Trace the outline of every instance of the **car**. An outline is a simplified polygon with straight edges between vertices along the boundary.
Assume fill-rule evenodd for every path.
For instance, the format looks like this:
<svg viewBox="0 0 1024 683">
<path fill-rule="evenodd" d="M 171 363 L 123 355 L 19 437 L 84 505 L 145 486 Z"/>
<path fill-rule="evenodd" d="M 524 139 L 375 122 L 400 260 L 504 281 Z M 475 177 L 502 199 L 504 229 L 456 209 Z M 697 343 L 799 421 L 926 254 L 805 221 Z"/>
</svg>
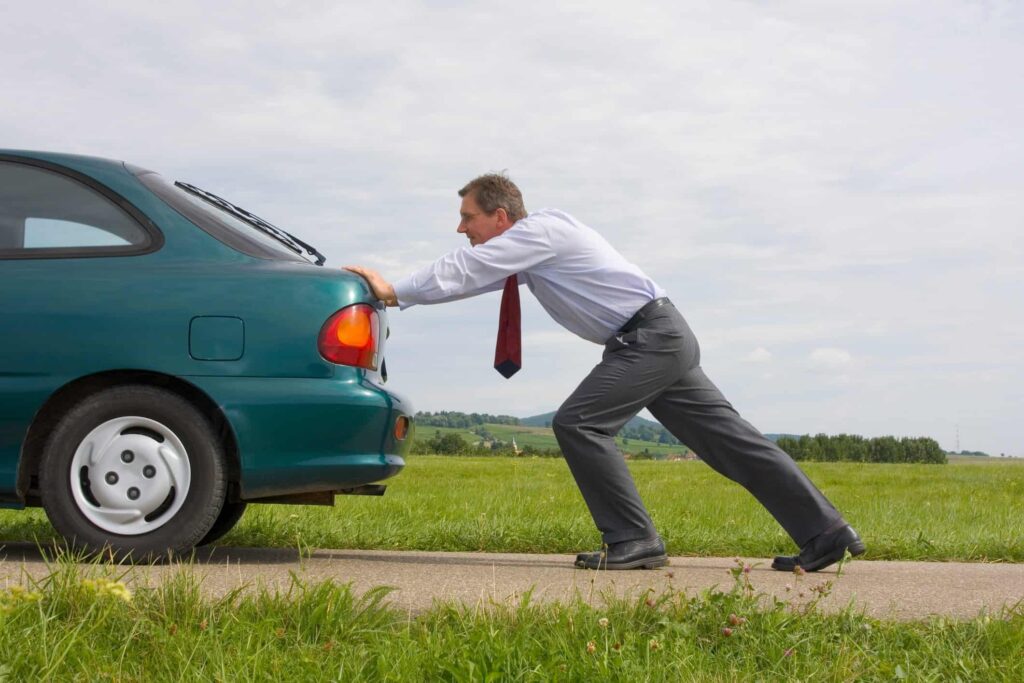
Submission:
<svg viewBox="0 0 1024 683">
<path fill-rule="evenodd" d="M 409 402 L 383 386 L 387 379 L 383 350 L 389 330 L 385 308 L 361 277 L 342 269 L 324 267 L 324 256 L 304 241 L 211 192 L 120 161 L 67 154 L 0 150 L 0 477 L 0 507 L 41 507 L 69 546 L 89 553 L 141 559 L 180 555 L 219 538 L 233 527 L 250 503 L 333 504 L 336 493 L 383 494 L 383 481 L 402 470 L 415 427 Z"/>
</svg>

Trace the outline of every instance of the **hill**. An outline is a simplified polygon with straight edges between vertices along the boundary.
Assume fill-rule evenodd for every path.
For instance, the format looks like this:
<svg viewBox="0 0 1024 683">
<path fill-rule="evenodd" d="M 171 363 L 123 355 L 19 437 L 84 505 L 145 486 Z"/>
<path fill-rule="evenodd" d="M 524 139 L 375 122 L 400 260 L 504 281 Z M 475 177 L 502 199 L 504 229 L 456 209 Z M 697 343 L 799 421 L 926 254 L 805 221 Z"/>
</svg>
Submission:
<svg viewBox="0 0 1024 683">
<path fill-rule="evenodd" d="M 681 446 L 680 441 L 657 422 L 638 417 L 632 418 L 622 429 L 619 434 L 624 439 L 643 441 L 670 446 Z M 520 419 L 518 424 L 527 426 L 548 428 L 556 412 L 550 412 Z"/>
<path fill-rule="evenodd" d="M 776 442 L 781 438 L 786 438 L 799 439 L 801 435 L 790 434 L 782 433 L 767 433 L 763 435 L 774 442 Z"/>
<path fill-rule="evenodd" d="M 456 411 L 442 411 L 434 413 L 417 413 L 416 418 L 422 438 L 420 448 L 427 448 L 428 434 L 435 434 L 433 448 L 441 448 L 440 439 L 447 434 L 457 435 L 469 444 L 500 449 L 510 446 L 513 439 L 518 446 L 557 451 L 558 445 L 550 426 L 554 411 L 522 418 L 505 415 L 491 415 L 484 413 L 464 413 Z M 616 440 L 623 451 L 638 454 L 648 454 L 654 457 L 685 453 L 689 450 L 661 425 L 655 421 L 636 416 L 623 427 Z M 776 441 L 787 434 L 767 434 L 768 438 Z M 452 446 L 458 442 L 453 442 L 447 446 Z"/>
<path fill-rule="evenodd" d="M 548 427 L 555 414 L 555 410 L 550 412 L 525 418 L 520 418 L 520 425 L 539 427 Z M 644 426 L 660 430 L 664 429 L 659 423 L 636 416 L 626 423 L 625 428 L 636 428 Z"/>
<path fill-rule="evenodd" d="M 667 430 L 658 422 L 637 416 L 635 416 L 624 426 L 624 431 L 630 431 L 642 428 L 651 429 L 655 430 L 659 434 Z M 549 427 L 555 413 L 555 411 L 519 419 L 519 425 L 539 427 Z M 769 433 L 764 435 L 775 443 L 780 438 L 786 437 L 799 439 L 799 435 L 780 433 Z"/>
</svg>

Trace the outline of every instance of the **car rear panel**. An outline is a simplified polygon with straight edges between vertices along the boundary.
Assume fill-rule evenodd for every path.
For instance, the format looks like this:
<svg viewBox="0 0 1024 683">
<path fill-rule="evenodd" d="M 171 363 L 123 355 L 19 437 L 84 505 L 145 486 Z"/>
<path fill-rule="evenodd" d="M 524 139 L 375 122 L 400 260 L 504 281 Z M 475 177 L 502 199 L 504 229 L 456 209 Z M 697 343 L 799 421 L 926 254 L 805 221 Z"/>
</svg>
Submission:
<svg viewBox="0 0 1024 683">
<path fill-rule="evenodd" d="M 241 487 L 242 499 L 307 492 L 335 490 L 382 480 L 399 473 L 412 436 L 398 442 L 394 436 L 394 424 L 400 416 L 412 417 L 412 408 L 402 398 L 375 385 L 359 370 L 345 369 L 334 379 L 290 379 L 198 377 L 189 378 L 219 404 L 236 432 L 245 474 Z M 288 382 L 287 390 L 281 391 L 280 382 Z"/>
<path fill-rule="evenodd" d="M 254 286 L 237 289 L 223 298 L 235 300 L 221 312 L 232 311 L 245 321 L 245 352 L 238 361 L 192 362 L 192 370 L 180 374 L 207 393 L 221 407 L 237 435 L 244 477 L 240 485 L 243 499 L 346 488 L 378 481 L 400 472 L 411 436 L 399 442 L 394 437 L 395 420 L 413 415 L 407 401 L 382 387 L 381 372 L 332 364 L 320 357 L 316 340 L 323 323 L 339 309 L 361 302 L 376 306 L 381 320 L 381 346 L 388 321 L 385 310 L 373 299 L 362 279 L 342 271 L 300 264 L 256 264 L 265 271 Z M 212 280 L 222 287 L 223 274 Z"/>
</svg>

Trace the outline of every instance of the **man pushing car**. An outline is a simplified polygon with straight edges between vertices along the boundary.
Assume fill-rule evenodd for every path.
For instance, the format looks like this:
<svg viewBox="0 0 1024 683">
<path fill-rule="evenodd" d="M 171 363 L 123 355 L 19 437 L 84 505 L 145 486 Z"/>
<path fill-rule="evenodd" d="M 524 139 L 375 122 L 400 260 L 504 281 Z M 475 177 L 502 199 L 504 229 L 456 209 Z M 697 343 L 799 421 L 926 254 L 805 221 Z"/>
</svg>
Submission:
<svg viewBox="0 0 1024 683">
<path fill-rule="evenodd" d="M 801 549 L 798 555 L 775 557 L 774 569 L 816 571 L 841 559 L 847 551 L 857 556 L 866 550 L 861 539 L 790 457 L 740 416 L 701 370 L 699 344 L 684 319 L 659 286 L 592 229 L 562 211 L 547 208 L 527 215 L 519 188 L 505 175 L 489 174 L 474 179 L 457 192 L 462 199 L 458 232 L 467 235 L 471 245 L 460 247 L 392 285 L 371 268 L 346 267 L 366 278 L 375 295 L 390 306 L 442 303 L 504 288 L 495 368 L 508 377 L 520 368 L 518 286 L 524 282 L 555 321 L 584 339 L 605 346 L 601 361 L 561 406 L 551 422 L 555 436 L 604 542 L 603 550 L 577 554 L 576 567 L 592 569 L 654 568 L 668 564 L 665 550 L 613 437 L 643 407 L 715 470 L 745 487 L 765 506 Z"/>
</svg>

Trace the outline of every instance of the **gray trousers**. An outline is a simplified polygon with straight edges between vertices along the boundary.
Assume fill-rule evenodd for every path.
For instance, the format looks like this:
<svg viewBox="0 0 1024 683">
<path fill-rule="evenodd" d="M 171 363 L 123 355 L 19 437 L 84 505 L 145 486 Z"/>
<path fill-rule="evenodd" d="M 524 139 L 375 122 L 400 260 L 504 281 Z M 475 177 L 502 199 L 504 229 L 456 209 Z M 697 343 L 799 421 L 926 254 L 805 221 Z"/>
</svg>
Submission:
<svg viewBox="0 0 1024 683">
<path fill-rule="evenodd" d="M 605 544 L 648 537 L 657 534 L 613 436 L 645 406 L 671 434 L 695 451 L 710 467 L 749 490 L 782 526 L 799 547 L 841 519 L 839 513 L 789 456 L 742 418 L 701 370 L 699 344 L 682 316 L 670 303 L 656 310 L 636 328 L 607 341 L 602 360 L 558 410 L 551 424 L 561 449 Z"/>
</svg>

